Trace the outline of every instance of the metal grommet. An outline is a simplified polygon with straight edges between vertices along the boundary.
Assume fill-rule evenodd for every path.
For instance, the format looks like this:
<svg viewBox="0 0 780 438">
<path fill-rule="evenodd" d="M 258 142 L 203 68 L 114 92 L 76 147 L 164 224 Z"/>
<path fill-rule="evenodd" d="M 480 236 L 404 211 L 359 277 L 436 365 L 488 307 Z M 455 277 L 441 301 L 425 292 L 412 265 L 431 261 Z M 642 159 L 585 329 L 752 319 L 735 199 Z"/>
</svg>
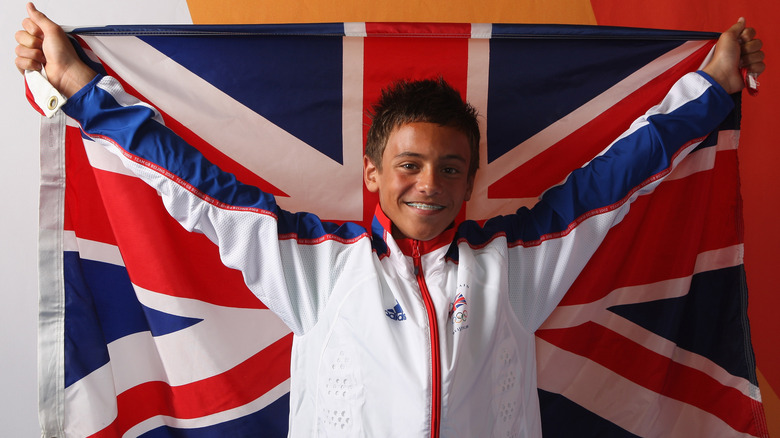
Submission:
<svg viewBox="0 0 780 438">
<path fill-rule="evenodd" d="M 56 107 L 57 109 L 58 101 L 58 97 L 56 96 L 51 96 L 48 101 L 48 103 L 47 105 L 49 110 L 54 110 Z"/>
</svg>

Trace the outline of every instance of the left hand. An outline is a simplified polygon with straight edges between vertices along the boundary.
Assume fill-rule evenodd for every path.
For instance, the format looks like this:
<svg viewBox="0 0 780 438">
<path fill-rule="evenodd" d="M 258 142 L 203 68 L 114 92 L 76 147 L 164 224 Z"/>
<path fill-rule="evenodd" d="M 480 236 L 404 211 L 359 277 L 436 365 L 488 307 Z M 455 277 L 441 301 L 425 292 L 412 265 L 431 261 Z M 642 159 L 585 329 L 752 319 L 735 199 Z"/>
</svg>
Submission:
<svg viewBox="0 0 780 438">
<path fill-rule="evenodd" d="M 716 81 L 730 94 L 741 91 L 745 86 L 744 79 L 740 70 L 747 69 L 748 74 L 757 76 L 763 72 L 765 67 L 761 40 L 755 38 L 756 34 L 755 29 L 746 27 L 744 18 L 740 18 L 738 22 L 722 33 L 716 45 L 712 60 L 701 70 L 710 75 Z"/>
</svg>

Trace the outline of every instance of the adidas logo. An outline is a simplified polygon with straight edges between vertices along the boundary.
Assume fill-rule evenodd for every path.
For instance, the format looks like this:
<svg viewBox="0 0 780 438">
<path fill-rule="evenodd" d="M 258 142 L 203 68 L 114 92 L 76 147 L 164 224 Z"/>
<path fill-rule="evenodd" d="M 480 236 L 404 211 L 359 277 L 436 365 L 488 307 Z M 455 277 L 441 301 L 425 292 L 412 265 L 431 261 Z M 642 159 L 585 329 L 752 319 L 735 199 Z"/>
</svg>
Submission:
<svg viewBox="0 0 780 438">
<path fill-rule="evenodd" d="M 403 321 L 407 319 L 406 315 L 398 302 L 396 300 L 396 305 L 392 308 L 384 310 L 387 317 L 393 320 L 399 321 Z"/>
</svg>

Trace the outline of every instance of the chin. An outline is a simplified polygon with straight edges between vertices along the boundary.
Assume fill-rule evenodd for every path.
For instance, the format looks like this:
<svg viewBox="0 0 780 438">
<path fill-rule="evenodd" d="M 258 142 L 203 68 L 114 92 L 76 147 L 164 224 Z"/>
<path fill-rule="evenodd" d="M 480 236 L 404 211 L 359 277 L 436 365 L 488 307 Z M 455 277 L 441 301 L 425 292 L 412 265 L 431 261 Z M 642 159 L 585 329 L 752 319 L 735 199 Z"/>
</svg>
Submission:
<svg viewBox="0 0 780 438">
<path fill-rule="evenodd" d="M 439 231 L 423 230 L 410 234 L 410 238 L 421 241 L 427 241 L 435 238 L 443 232 L 443 229 Z"/>
</svg>

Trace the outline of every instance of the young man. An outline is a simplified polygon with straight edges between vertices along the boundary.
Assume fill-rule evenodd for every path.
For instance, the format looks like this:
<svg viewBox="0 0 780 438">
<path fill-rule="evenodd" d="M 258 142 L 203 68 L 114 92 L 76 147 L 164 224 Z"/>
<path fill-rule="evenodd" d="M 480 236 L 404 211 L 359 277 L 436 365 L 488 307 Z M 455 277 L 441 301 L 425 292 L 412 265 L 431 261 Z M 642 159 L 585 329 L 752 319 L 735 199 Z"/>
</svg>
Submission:
<svg viewBox="0 0 780 438">
<path fill-rule="evenodd" d="M 52 85 L 70 98 L 63 109 L 80 124 L 84 133 L 116 154 L 126 166 L 160 192 L 167 209 L 186 229 L 200 231 L 218 244 L 224 264 L 242 271 L 248 287 L 293 330 L 290 436 L 464 436 L 541 436 L 536 383 L 534 332 L 552 311 L 610 228 L 622 219 L 636 195 L 650 190 L 732 110 L 729 94 L 743 88 L 739 65 L 758 75 L 763 69 L 761 44 L 741 20 L 721 36 L 714 57 L 701 73 L 689 74 L 674 86 L 665 100 L 637 122 L 598 159 L 571 174 L 565 183 L 549 191 L 535 208 L 488 221 L 483 227 L 471 222 L 453 224 L 459 209 L 472 192 L 479 140 L 474 110 L 441 80 L 397 84 L 386 91 L 375 108 L 364 161 L 364 180 L 369 190 L 378 192 L 380 201 L 372 229 L 324 223 L 311 214 L 282 212 L 272 197 L 218 170 L 162 125 L 154 109 L 125 94 L 114 78 L 98 76 L 79 61 L 61 29 L 31 6 L 16 39 L 19 70 L 38 70 L 44 65 Z"/>
</svg>

